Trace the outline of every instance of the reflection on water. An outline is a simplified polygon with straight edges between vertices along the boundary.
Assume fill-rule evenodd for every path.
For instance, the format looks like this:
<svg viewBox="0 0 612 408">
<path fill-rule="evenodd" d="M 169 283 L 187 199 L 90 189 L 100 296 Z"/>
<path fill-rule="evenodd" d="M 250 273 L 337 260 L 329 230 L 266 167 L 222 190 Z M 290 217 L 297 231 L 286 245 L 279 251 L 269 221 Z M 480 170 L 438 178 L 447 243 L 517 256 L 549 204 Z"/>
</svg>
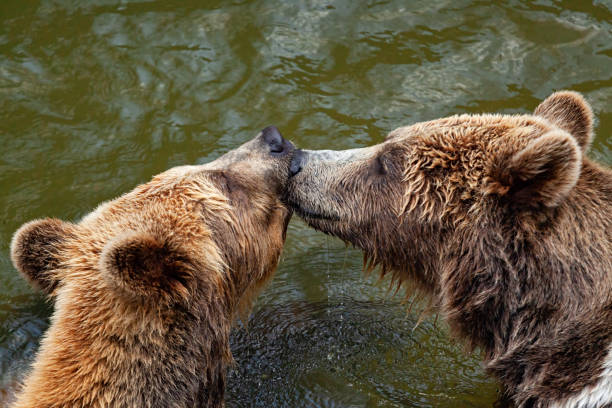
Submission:
<svg viewBox="0 0 612 408">
<path fill-rule="evenodd" d="M 496 389 L 470 358 L 449 343 L 444 331 L 427 322 L 418 325 L 414 317 L 406 316 L 406 306 L 393 302 L 357 301 L 337 295 L 333 302 L 289 302 L 262 308 L 252 315 L 248 330 L 235 330 L 232 340 L 232 348 L 236 356 L 236 368 L 230 372 L 229 384 L 239 383 L 243 386 L 238 390 L 231 390 L 227 401 L 230 406 L 250 407 L 289 406 L 407 406 L 466 407 L 485 406 L 496 397 Z"/>
<path fill-rule="evenodd" d="M 11 235 L 22 222 L 47 215 L 76 221 L 99 203 L 127 191 L 170 166 L 206 162 L 249 139 L 261 128 L 273 123 L 301 147 L 342 149 L 376 144 L 394 127 L 459 112 L 527 113 L 555 89 L 572 89 L 582 92 L 592 104 L 598 120 L 592 157 L 612 164 L 612 4 L 608 1 L 480 1 L 476 0 L 288 1 L 279 0 L 233 1 L 3 0 L 0 4 L 0 290 L 0 405 L 30 362 L 52 309 L 16 274 L 7 255 Z M 459 344 L 447 338 L 445 326 L 427 320 L 413 330 L 419 312 L 407 312 L 380 284 L 361 275 L 361 253 L 309 229 L 297 219 L 291 223 L 283 259 L 276 278 L 262 294 L 246 331 L 236 329 L 232 344 L 238 366 L 230 373 L 227 406 L 416 407 L 491 406 L 497 398 L 497 385 L 481 371 L 478 356 L 464 354 Z"/>
</svg>

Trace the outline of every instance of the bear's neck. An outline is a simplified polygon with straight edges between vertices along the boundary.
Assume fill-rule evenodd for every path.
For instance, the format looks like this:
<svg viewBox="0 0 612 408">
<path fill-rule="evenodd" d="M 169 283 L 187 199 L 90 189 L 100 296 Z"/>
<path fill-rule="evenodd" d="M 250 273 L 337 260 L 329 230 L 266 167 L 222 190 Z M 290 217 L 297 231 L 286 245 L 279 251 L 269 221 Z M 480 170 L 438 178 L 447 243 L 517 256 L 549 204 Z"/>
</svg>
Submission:
<svg viewBox="0 0 612 408">
<path fill-rule="evenodd" d="M 532 239 L 521 230 L 511 240 L 503 242 L 502 235 L 493 231 L 488 234 L 467 232 L 453 241 L 440 266 L 439 301 L 453 332 L 467 340 L 470 346 L 482 348 L 485 359 L 485 367 L 504 384 L 506 390 L 518 404 L 542 401 L 559 401 L 569 397 L 578 390 L 597 385 L 605 362 L 610 359 L 609 351 L 612 340 L 612 308 L 608 297 L 593 282 L 581 281 L 589 277 L 606 281 L 604 269 L 591 262 L 591 270 L 585 267 L 590 264 L 560 253 L 553 255 L 551 247 L 562 247 L 541 238 Z M 557 236 L 555 231 L 548 236 Z"/>
<path fill-rule="evenodd" d="M 86 293 L 60 294 L 68 299 L 82 299 L 82 303 L 58 300 L 51 326 L 42 342 L 32 371 L 24 382 L 25 386 L 14 407 L 79 406 L 189 406 L 223 407 L 226 368 L 232 359 L 229 344 L 229 336 L 231 323 L 226 300 L 210 292 L 207 297 L 201 296 L 188 307 L 177 305 L 170 309 L 143 309 L 143 305 L 119 303 L 105 298 L 103 294 L 88 297 Z"/>
</svg>

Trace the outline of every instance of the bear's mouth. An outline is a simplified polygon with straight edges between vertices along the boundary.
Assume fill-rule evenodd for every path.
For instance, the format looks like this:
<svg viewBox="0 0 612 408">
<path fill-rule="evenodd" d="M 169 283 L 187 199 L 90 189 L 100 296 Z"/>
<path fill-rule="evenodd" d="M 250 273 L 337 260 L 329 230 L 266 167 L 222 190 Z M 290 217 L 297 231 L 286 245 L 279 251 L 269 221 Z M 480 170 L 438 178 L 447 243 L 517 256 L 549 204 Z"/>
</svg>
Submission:
<svg viewBox="0 0 612 408">
<path fill-rule="evenodd" d="M 309 209 L 303 207 L 294 201 L 288 199 L 287 204 L 290 208 L 294 210 L 297 215 L 306 220 L 315 220 L 336 221 L 340 221 L 340 217 L 334 215 L 326 214 Z"/>
</svg>

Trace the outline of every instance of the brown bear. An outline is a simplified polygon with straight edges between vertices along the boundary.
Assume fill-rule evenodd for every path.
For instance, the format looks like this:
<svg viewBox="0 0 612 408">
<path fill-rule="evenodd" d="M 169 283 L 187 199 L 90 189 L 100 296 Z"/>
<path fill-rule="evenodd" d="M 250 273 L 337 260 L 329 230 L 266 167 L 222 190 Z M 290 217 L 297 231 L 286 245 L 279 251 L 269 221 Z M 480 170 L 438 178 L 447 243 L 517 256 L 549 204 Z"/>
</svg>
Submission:
<svg viewBox="0 0 612 408">
<path fill-rule="evenodd" d="M 501 382 L 509 398 L 519 407 L 566 407 L 599 408 L 612 404 L 612 172 L 585 157 L 592 138 L 593 112 L 580 94 L 566 91 L 553 94 L 538 106 L 533 115 L 460 115 L 402 127 L 390 133 L 383 143 L 367 148 L 338 151 L 297 151 L 292 161 L 286 201 L 310 226 L 360 247 L 372 265 L 381 265 L 381 274 L 390 273 L 394 282 L 409 282 L 432 299 L 433 304 L 447 319 L 452 331 L 483 352 L 485 368 Z"/>
<path fill-rule="evenodd" d="M 271 275 L 277 266 L 291 212 L 278 200 L 287 180 L 291 155 L 295 149 L 274 127 L 268 127 L 251 141 L 208 164 L 172 168 L 119 198 L 103 204 L 76 224 L 53 219 L 36 220 L 22 226 L 15 234 L 11 245 L 12 259 L 17 269 L 33 284 L 55 300 L 55 309 L 31 371 L 13 407 L 219 407 L 224 405 L 225 370 L 232 358 L 228 342 L 231 324 L 237 312 L 248 306 L 255 292 Z"/>
</svg>

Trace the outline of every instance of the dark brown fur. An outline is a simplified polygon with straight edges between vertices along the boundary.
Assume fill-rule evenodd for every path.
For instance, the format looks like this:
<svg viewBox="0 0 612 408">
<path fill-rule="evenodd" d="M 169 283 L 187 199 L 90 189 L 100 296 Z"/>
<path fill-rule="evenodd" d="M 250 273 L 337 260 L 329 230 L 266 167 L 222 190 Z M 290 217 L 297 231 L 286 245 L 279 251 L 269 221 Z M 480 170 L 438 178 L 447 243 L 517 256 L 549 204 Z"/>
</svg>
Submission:
<svg viewBox="0 0 612 408">
<path fill-rule="evenodd" d="M 232 358 L 229 346 L 229 332 L 236 313 L 249 305 L 254 293 L 272 274 L 280 256 L 290 213 L 277 198 L 286 181 L 292 146 L 286 142 L 281 153 L 277 144 L 272 151 L 261 136 L 209 164 L 173 168 L 123 196 L 104 204 L 77 224 L 48 219 L 29 222 L 15 234 L 12 245 L 12 256 L 15 266 L 32 282 L 55 300 L 55 310 L 30 374 L 26 378 L 14 407 L 220 407 L 224 405 L 225 371 Z"/>
<path fill-rule="evenodd" d="M 315 228 L 344 239 L 363 249 L 367 257 L 400 284 L 408 282 L 431 296 L 434 304 L 446 317 L 454 333 L 482 350 L 487 370 L 499 379 L 513 401 L 520 407 L 550 407 L 597 385 L 612 341 L 612 173 L 583 155 L 592 137 L 592 112 L 582 97 L 572 91 L 554 94 L 538 107 L 534 116 L 462 115 L 409 126 L 392 132 L 384 143 L 368 148 L 342 152 L 304 152 L 300 172 L 289 181 L 287 201 Z M 602 398 L 612 402 L 612 389 Z"/>
</svg>

